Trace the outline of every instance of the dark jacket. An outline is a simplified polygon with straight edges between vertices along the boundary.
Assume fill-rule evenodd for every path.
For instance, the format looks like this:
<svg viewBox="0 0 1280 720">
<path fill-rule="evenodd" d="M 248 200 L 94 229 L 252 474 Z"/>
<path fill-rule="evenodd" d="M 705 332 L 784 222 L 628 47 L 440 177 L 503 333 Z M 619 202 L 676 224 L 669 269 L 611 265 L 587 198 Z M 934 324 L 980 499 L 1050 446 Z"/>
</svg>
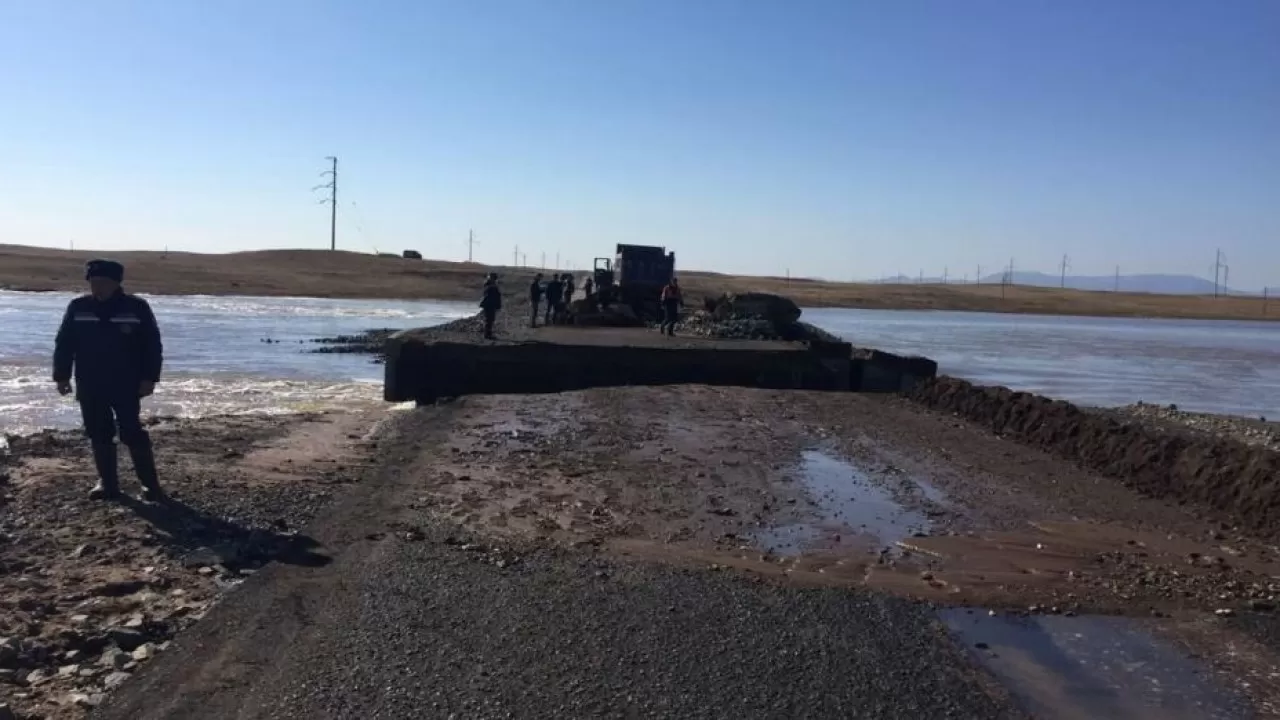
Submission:
<svg viewBox="0 0 1280 720">
<path fill-rule="evenodd" d="M 500 291 L 497 285 L 492 283 L 487 283 L 484 287 L 482 298 L 480 305 L 482 309 L 494 311 L 500 310 L 502 306 L 502 299 Z"/>
<path fill-rule="evenodd" d="M 135 296 L 119 292 L 109 300 L 99 302 L 90 295 L 80 296 L 69 303 L 55 340 L 53 379 L 57 382 L 71 381 L 73 370 L 79 396 L 87 395 L 134 394 L 142 381 L 158 382 L 161 371 L 163 352 L 160 332 L 154 314 L 146 301 Z"/>
<path fill-rule="evenodd" d="M 559 280 L 551 280 L 546 287 L 546 295 L 548 303 L 560 303 L 563 299 L 564 284 Z"/>
<path fill-rule="evenodd" d="M 539 281 L 535 280 L 530 284 L 530 300 L 535 303 L 540 301 L 544 293 L 544 289 L 542 285 Z"/>
</svg>

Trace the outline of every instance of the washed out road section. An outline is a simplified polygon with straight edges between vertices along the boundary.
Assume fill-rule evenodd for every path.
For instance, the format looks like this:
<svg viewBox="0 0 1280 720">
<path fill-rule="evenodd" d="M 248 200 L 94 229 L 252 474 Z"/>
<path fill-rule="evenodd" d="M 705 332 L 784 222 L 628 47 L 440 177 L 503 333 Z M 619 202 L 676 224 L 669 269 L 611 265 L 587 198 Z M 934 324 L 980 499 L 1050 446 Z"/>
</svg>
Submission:
<svg viewBox="0 0 1280 720">
<path fill-rule="evenodd" d="M 405 413 L 397 440 L 382 447 L 380 467 L 341 504 L 309 528 L 335 559 L 323 567 L 274 566 L 215 608 L 205 621 L 183 635 L 163 664 L 153 665 L 95 715 L 114 718 L 580 717 L 1021 717 L 993 697 L 925 607 L 859 589 L 790 587 L 740 574 L 616 560 L 519 535 L 500 538 L 472 533 L 419 501 L 427 477 L 457 454 L 446 441 L 460 405 Z"/>
</svg>

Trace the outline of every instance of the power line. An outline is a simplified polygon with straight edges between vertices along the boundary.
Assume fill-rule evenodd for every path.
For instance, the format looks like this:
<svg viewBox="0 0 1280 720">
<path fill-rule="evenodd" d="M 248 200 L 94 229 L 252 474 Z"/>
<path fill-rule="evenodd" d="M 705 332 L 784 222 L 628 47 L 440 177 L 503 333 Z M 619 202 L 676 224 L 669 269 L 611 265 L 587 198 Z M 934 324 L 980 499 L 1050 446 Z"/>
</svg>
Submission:
<svg viewBox="0 0 1280 720">
<path fill-rule="evenodd" d="M 338 158 L 334 156 L 328 156 L 324 159 L 331 161 L 331 169 L 320 173 L 321 177 L 330 176 L 330 182 L 313 187 L 313 191 L 324 189 L 329 189 L 329 196 L 321 200 L 321 204 L 329 203 L 331 207 L 331 251 L 336 250 L 336 219 L 338 184 Z"/>
</svg>

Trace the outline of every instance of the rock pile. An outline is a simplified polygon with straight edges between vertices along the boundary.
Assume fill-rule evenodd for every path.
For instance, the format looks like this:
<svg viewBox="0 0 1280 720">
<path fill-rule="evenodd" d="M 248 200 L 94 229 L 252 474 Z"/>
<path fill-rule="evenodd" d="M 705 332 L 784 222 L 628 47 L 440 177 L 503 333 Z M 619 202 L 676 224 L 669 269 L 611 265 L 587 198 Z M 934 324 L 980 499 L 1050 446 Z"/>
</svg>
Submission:
<svg viewBox="0 0 1280 720">
<path fill-rule="evenodd" d="M 1274 451 L 1280 451 L 1280 422 L 1268 422 L 1266 418 L 1252 419 L 1248 418 L 1182 411 L 1175 406 L 1168 406 L 1139 402 L 1119 409 L 1118 412 L 1143 420 L 1187 428 L 1196 431 L 1222 437 L 1229 437 L 1246 444 L 1262 446 Z"/>
<path fill-rule="evenodd" d="M 801 334 L 798 321 L 801 314 L 799 307 L 789 299 L 781 296 L 763 293 L 725 294 L 719 298 L 709 298 L 705 301 L 704 308 L 685 317 L 678 327 L 682 332 L 707 337 L 729 339 L 795 339 Z"/>
</svg>

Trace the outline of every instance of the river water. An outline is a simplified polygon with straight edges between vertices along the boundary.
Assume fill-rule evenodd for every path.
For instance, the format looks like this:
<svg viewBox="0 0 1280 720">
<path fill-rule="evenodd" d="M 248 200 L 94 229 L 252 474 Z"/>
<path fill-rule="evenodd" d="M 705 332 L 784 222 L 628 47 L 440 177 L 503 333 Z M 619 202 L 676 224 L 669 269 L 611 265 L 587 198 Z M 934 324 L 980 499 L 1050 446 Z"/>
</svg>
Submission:
<svg viewBox="0 0 1280 720">
<path fill-rule="evenodd" d="M 146 412 L 161 415 L 198 416 L 229 413 L 280 413 L 337 408 L 380 399 L 382 371 L 367 355 L 310 353 L 312 339 L 378 328 L 403 328 L 437 324 L 476 313 L 475 303 L 182 296 L 147 297 L 161 326 L 165 352 L 165 370 L 154 397 L 145 403 Z M 78 408 L 73 400 L 58 396 L 50 380 L 53 339 L 70 295 L 58 293 L 20 293 L 0 291 L 0 433 L 25 433 L 45 427 L 75 427 L 79 422 Z"/>
<path fill-rule="evenodd" d="M 803 319 L 859 345 L 902 354 L 921 354 L 939 361 L 940 372 L 985 384 L 996 384 L 1094 406 L 1112 406 L 1140 402 L 1177 405 L 1185 410 L 1280 418 L 1280 322 L 1262 322 L 1080 317 L 955 312 L 805 309 Z"/>
<path fill-rule="evenodd" d="M 939 360 L 941 372 L 989 384 L 999 384 L 1092 405 L 1115 405 L 1138 401 L 1174 403 L 1185 409 L 1280 417 L 1280 324 L 1028 316 L 973 313 L 807 309 L 805 319 L 861 345 L 902 353 L 919 353 Z M 149 297 L 163 330 L 166 356 L 164 379 L 146 406 L 148 414 L 193 416 L 228 413 L 280 413 L 340 407 L 379 399 L 382 368 L 365 355 L 311 354 L 311 339 L 371 329 L 426 326 L 475 313 L 475 303 L 179 296 Z M 49 379 L 53 337 L 70 294 L 0 292 L 0 436 L 48 427 L 73 427 L 80 422 L 75 402 L 57 395 Z"/>
</svg>

